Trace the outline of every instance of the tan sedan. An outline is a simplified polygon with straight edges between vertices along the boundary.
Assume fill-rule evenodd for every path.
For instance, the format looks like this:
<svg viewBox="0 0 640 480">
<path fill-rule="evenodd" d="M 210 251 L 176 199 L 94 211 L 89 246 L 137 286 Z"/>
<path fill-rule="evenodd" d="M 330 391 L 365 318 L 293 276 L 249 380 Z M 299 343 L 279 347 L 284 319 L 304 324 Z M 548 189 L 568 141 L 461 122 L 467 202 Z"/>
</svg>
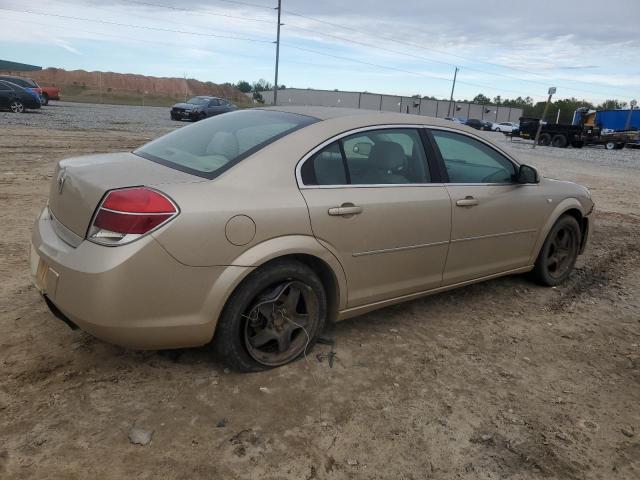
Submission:
<svg viewBox="0 0 640 480">
<path fill-rule="evenodd" d="M 251 109 L 224 114 L 175 131 L 132 152 L 85 156 L 60 161 L 54 174 L 49 201 L 35 225 L 32 241 L 31 269 L 37 285 L 54 314 L 70 324 L 108 341 L 134 348 L 156 349 L 196 346 L 213 342 L 218 353 L 233 367 L 247 372 L 282 365 L 300 356 L 313 345 L 326 322 L 344 319 L 392 304 L 503 275 L 530 272 L 544 285 L 558 285 L 570 274 L 587 241 L 593 207 L 589 191 L 578 185 L 539 177 L 537 172 L 465 126 L 422 116 L 312 107 Z"/>
</svg>

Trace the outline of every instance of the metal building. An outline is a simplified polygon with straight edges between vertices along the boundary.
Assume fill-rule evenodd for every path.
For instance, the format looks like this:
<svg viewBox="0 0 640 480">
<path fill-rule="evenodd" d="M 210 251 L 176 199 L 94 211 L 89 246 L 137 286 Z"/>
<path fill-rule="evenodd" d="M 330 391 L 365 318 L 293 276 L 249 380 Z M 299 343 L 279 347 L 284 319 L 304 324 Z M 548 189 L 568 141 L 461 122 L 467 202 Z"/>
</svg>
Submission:
<svg viewBox="0 0 640 480">
<path fill-rule="evenodd" d="M 287 88 L 278 91 L 278 105 L 327 106 L 401 112 L 443 118 L 448 116 L 466 119 L 473 118 L 495 122 L 518 122 L 523 113 L 522 109 L 496 105 L 484 105 L 462 102 L 436 100 L 360 92 L 339 91 Z M 273 91 L 261 92 L 266 105 L 273 104 Z"/>
</svg>

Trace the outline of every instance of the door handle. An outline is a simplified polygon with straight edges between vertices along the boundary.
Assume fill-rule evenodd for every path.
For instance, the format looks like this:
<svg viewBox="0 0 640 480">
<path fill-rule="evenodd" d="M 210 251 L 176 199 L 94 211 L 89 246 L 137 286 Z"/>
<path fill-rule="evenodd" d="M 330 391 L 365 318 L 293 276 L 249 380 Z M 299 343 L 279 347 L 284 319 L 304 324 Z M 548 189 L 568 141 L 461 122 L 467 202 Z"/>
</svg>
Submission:
<svg viewBox="0 0 640 480">
<path fill-rule="evenodd" d="M 462 207 L 471 206 L 475 206 L 479 204 L 478 200 L 471 196 L 467 196 L 463 199 L 461 199 L 456 201 L 456 205 Z"/>
<path fill-rule="evenodd" d="M 343 204 L 342 206 L 338 207 L 329 208 L 328 214 L 332 216 L 349 216 L 359 214 L 363 211 L 363 207 L 350 204 Z"/>
</svg>

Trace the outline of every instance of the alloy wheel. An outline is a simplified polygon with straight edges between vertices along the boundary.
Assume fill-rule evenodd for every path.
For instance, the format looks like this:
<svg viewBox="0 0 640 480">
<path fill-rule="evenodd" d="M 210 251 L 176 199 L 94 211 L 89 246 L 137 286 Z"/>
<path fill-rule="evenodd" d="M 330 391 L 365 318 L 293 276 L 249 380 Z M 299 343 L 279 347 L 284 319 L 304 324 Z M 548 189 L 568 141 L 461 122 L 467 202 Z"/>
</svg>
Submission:
<svg viewBox="0 0 640 480">
<path fill-rule="evenodd" d="M 20 102 L 18 101 L 14 101 L 10 104 L 10 108 L 13 113 L 23 113 L 24 109 L 24 105 Z"/>
<path fill-rule="evenodd" d="M 555 234 L 549 246 L 546 259 L 547 270 L 552 277 L 557 278 L 561 277 L 572 267 L 577 255 L 577 239 L 574 232 L 571 228 L 565 227 L 558 230 Z"/>
<path fill-rule="evenodd" d="M 282 365 L 305 353 L 311 339 L 310 336 L 316 329 L 320 316 L 319 302 L 314 290 L 303 282 L 294 280 L 286 282 L 270 288 L 261 293 L 245 314 L 244 341 L 246 350 L 252 358 L 263 365 L 272 366 Z"/>
</svg>

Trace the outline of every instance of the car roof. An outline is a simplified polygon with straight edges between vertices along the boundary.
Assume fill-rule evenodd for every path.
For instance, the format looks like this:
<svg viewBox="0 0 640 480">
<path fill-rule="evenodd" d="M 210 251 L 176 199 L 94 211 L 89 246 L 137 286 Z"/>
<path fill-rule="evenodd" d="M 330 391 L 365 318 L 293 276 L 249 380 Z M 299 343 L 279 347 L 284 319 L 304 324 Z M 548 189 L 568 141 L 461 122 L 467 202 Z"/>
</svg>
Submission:
<svg viewBox="0 0 640 480">
<path fill-rule="evenodd" d="M 435 126 L 440 126 L 448 128 L 453 128 L 464 131 L 472 131 L 466 127 L 444 119 L 420 115 L 373 110 L 369 110 L 352 108 L 330 107 L 308 106 L 275 106 L 271 107 L 260 107 L 261 110 L 276 111 L 298 114 L 313 117 L 321 121 L 327 121 L 340 119 L 349 117 L 352 124 L 360 124 L 363 126 L 389 124 L 411 124 Z"/>
</svg>

